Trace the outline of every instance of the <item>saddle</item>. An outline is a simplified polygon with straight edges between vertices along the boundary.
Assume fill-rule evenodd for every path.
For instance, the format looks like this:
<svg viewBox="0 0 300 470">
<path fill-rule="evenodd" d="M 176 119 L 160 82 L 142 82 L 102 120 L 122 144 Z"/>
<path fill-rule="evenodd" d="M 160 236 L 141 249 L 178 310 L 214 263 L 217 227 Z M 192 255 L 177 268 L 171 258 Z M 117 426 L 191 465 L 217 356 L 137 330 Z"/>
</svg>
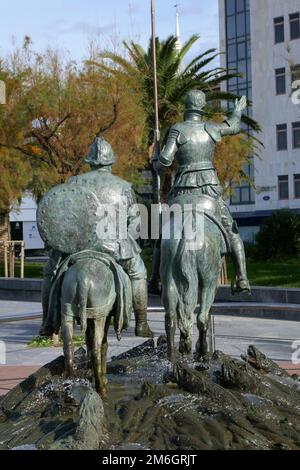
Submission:
<svg viewBox="0 0 300 470">
<path fill-rule="evenodd" d="M 227 233 L 222 223 L 222 217 L 220 205 L 219 205 L 217 200 L 209 196 L 204 194 L 193 196 L 192 193 L 181 194 L 174 198 L 170 207 L 175 206 L 181 209 L 181 212 L 177 214 L 175 209 L 174 221 L 174 225 L 180 222 L 183 207 L 185 212 L 193 212 L 193 216 L 203 216 L 209 220 L 217 226 L 222 236 L 222 244 L 221 251 L 223 255 L 230 253 L 230 241 Z M 163 236 L 167 229 L 163 226 L 162 230 Z"/>
</svg>

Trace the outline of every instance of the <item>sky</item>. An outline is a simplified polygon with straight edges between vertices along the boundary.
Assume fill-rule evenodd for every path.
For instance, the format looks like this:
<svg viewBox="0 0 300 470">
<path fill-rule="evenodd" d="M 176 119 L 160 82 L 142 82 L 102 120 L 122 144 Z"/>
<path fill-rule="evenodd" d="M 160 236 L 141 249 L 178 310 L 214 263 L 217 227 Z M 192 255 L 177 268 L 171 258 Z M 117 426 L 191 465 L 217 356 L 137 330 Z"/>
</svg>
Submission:
<svg viewBox="0 0 300 470">
<path fill-rule="evenodd" d="M 91 39 L 105 48 L 119 43 L 124 39 L 133 39 L 146 47 L 151 33 L 150 0 L 52 0 L 45 2 L 41 0 L 0 0 L 0 56 L 6 55 L 12 50 L 13 44 L 21 44 L 25 35 L 31 36 L 35 50 L 41 51 L 49 45 L 56 48 L 69 51 L 72 58 L 80 61 L 88 56 L 88 45 Z M 180 15 L 180 25 L 182 42 L 195 33 L 201 34 L 201 39 L 192 51 L 193 55 L 211 47 L 218 47 L 219 42 L 218 19 L 218 0 L 178 0 Z M 164 39 L 175 32 L 175 0 L 155 0 L 156 8 L 157 36 Z"/>
</svg>

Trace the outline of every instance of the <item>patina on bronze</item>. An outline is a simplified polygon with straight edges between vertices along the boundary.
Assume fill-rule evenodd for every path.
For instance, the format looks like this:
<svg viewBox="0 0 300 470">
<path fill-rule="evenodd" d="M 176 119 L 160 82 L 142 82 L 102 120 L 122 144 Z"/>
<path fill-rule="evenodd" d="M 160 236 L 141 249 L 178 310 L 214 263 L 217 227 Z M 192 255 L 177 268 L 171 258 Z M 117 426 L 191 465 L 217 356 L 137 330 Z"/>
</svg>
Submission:
<svg viewBox="0 0 300 470">
<path fill-rule="evenodd" d="M 174 337 L 177 318 L 181 334 L 180 349 L 181 353 L 189 353 L 191 349 L 193 313 L 196 307 L 199 293 L 200 299 L 200 309 L 197 319 L 199 331 L 199 340 L 197 344 L 197 358 L 204 357 L 207 351 L 206 338 L 209 312 L 214 300 L 221 268 L 221 257 L 224 252 L 224 239 L 227 245 L 227 251 L 231 254 L 236 270 L 236 292 L 251 291 L 247 277 L 244 247 L 236 225 L 222 196 L 223 192 L 213 164 L 215 145 L 225 136 L 240 133 L 241 114 L 248 104 L 245 96 L 235 102 L 235 108 L 231 117 L 222 123 L 208 122 L 203 119 L 206 96 L 201 90 L 192 90 L 186 96 L 184 122 L 172 125 L 166 143 L 157 162 L 154 162 L 155 168 L 159 171 L 171 166 L 175 159 L 178 167 L 173 187 L 168 197 L 169 205 L 177 204 L 182 207 L 187 204 L 192 204 L 205 214 L 204 221 L 204 243 L 198 250 L 191 252 L 187 249 L 185 237 L 180 240 L 170 239 L 161 241 L 161 279 L 163 291 L 163 301 L 166 311 L 166 327 L 170 358 L 174 360 Z M 219 217 L 212 217 L 205 208 L 209 199 L 214 207 L 213 213 L 219 213 Z"/>
<path fill-rule="evenodd" d="M 38 207 L 37 220 L 41 236 L 50 249 L 50 258 L 45 270 L 42 295 L 43 299 L 43 322 L 40 334 L 48 336 L 58 332 L 61 326 L 64 340 L 64 348 L 68 375 L 72 375 L 72 335 L 74 318 L 80 322 L 93 362 L 95 373 L 97 390 L 104 395 L 105 389 L 106 337 L 111 315 L 115 317 L 115 330 L 119 338 L 122 329 L 128 325 L 129 306 L 131 297 L 135 314 L 136 324 L 135 332 L 137 336 L 152 337 L 153 335 L 147 322 L 147 297 L 146 270 L 140 254 L 141 250 L 134 236 L 136 227 L 140 222 L 135 203 L 135 195 L 130 184 L 112 174 L 112 165 L 116 160 L 110 144 L 98 136 L 91 146 L 86 160 L 90 165 L 93 171 L 71 178 L 68 183 L 54 188 L 45 195 Z M 105 223 L 106 236 L 101 238 L 96 228 L 102 216 L 101 207 L 109 207 L 111 212 L 125 214 L 127 223 L 127 237 L 120 237 L 109 217 Z M 131 281 L 129 286 L 120 272 L 126 273 Z"/>
</svg>

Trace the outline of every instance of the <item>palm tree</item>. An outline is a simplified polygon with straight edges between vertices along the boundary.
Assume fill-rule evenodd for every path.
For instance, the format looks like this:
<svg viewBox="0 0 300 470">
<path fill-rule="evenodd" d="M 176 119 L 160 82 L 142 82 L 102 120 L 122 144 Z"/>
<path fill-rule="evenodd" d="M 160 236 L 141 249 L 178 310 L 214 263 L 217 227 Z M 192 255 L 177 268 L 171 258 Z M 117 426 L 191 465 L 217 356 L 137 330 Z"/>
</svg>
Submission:
<svg viewBox="0 0 300 470">
<path fill-rule="evenodd" d="M 208 118 L 218 113 L 223 115 L 228 113 L 228 109 L 221 109 L 221 102 L 234 102 L 237 96 L 220 90 L 220 85 L 233 77 L 242 76 L 235 71 L 228 71 L 221 67 L 209 67 L 219 54 L 216 50 L 212 48 L 198 55 L 186 65 L 186 57 L 191 48 L 199 39 L 199 35 L 193 35 L 185 43 L 180 51 L 176 48 L 177 37 L 172 36 L 162 41 L 156 37 L 158 89 L 160 128 L 161 136 L 164 137 L 170 125 L 178 119 L 183 109 L 183 98 L 190 89 L 200 89 L 206 93 L 207 101 L 205 113 Z M 152 42 L 150 37 L 148 49 L 144 50 L 140 45 L 132 41 L 123 43 L 128 54 L 128 58 L 113 52 L 107 51 L 99 54 L 97 62 L 89 62 L 90 65 L 97 66 L 103 71 L 113 75 L 117 78 L 121 76 L 127 81 L 128 86 L 135 90 L 138 95 L 145 114 L 146 125 L 145 130 L 145 138 L 150 155 L 150 150 L 153 146 L 154 137 L 155 119 L 153 92 L 153 77 Z M 251 128 L 258 131 L 260 126 L 254 121 L 244 114 L 242 120 Z"/>
<path fill-rule="evenodd" d="M 207 95 L 207 106 L 206 113 L 208 117 L 212 114 L 211 105 L 224 100 L 234 101 L 238 97 L 231 93 L 220 91 L 220 84 L 234 77 L 241 76 L 235 71 L 229 72 L 221 67 L 208 68 L 208 67 L 219 54 L 215 49 L 210 49 L 199 55 L 186 65 L 185 60 L 187 55 L 191 48 L 199 39 L 199 35 L 193 35 L 188 39 L 179 52 L 176 48 L 177 37 L 171 36 L 162 42 L 156 37 L 158 88 L 159 112 L 161 132 L 166 131 L 170 124 L 176 120 L 182 109 L 183 99 L 188 91 L 196 88 L 204 91 Z M 150 39 L 149 45 L 146 51 L 138 44 L 132 41 L 123 43 L 129 56 L 128 60 L 121 55 L 107 51 L 98 55 L 101 61 L 92 63 L 109 73 L 117 76 L 121 74 L 128 80 L 128 84 L 135 88 L 140 94 L 142 105 L 146 114 L 149 136 L 148 144 L 152 144 L 154 125 L 153 82 L 152 43 Z M 243 115 L 243 120 L 252 128 L 257 131 L 259 127 L 253 120 Z M 217 109 L 214 105 L 214 114 Z M 220 110 L 224 115 L 224 110 Z"/>
</svg>

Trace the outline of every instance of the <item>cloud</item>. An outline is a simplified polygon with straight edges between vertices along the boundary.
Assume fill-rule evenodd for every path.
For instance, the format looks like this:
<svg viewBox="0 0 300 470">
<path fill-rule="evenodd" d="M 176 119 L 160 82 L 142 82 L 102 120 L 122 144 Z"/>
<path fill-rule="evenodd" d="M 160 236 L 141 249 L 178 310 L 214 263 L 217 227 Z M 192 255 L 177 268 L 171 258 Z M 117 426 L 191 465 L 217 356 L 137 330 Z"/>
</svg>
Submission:
<svg viewBox="0 0 300 470">
<path fill-rule="evenodd" d="M 86 22 L 82 21 L 80 21 L 67 28 L 62 29 L 58 32 L 61 34 L 77 34 L 98 35 L 105 34 L 115 30 L 116 26 L 114 23 L 108 24 L 104 26 L 96 26 Z"/>
</svg>

